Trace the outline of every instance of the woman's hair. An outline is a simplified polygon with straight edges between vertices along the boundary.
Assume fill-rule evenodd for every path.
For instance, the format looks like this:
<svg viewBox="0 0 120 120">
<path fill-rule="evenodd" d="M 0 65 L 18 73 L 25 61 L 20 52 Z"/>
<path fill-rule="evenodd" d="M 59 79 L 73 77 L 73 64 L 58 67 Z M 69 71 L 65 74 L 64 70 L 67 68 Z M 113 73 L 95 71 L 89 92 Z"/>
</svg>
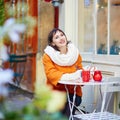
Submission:
<svg viewBox="0 0 120 120">
<path fill-rule="evenodd" d="M 58 28 L 55 28 L 49 33 L 48 38 L 48 45 L 52 47 L 56 50 L 59 51 L 58 47 L 56 45 L 54 46 L 52 45 L 53 39 L 53 37 L 56 33 L 58 31 L 62 32 L 63 34 L 66 38 L 67 40 L 67 38 L 64 32 Z M 67 45 L 69 42 L 71 41 L 67 41 Z"/>
</svg>

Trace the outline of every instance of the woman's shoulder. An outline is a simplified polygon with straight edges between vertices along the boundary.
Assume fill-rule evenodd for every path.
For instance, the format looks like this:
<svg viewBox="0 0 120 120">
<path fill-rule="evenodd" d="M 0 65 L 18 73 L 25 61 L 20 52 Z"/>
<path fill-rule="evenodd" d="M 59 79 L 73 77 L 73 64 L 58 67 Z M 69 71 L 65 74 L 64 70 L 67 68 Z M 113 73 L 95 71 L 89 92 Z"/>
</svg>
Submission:
<svg viewBox="0 0 120 120">
<path fill-rule="evenodd" d="M 47 60 L 51 60 L 49 56 L 45 53 L 44 53 L 42 57 L 42 60 L 45 61 Z"/>
<path fill-rule="evenodd" d="M 48 58 L 49 57 L 45 52 L 42 57 L 42 59 Z"/>
</svg>

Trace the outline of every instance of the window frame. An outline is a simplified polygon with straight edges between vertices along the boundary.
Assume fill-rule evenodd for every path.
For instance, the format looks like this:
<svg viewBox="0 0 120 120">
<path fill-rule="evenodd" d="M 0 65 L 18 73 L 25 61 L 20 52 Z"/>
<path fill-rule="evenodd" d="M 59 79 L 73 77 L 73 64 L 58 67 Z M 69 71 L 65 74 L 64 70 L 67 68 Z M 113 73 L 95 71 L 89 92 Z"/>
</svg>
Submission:
<svg viewBox="0 0 120 120">
<path fill-rule="evenodd" d="M 97 27 L 97 7 L 96 8 L 95 6 L 97 6 L 97 1 L 98 0 L 94 0 L 94 7 L 95 12 L 94 15 L 94 22 L 95 20 L 94 25 L 95 31 L 94 40 L 95 44 L 94 45 L 94 53 L 82 52 L 81 51 L 82 58 L 83 56 L 83 61 L 88 63 L 95 64 L 102 64 L 106 65 L 119 66 L 120 68 L 120 61 L 119 63 L 120 59 L 120 55 L 111 55 L 110 52 L 110 0 L 108 0 L 108 14 L 107 21 L 108 25 L 107 27 L 108 31 L 107 40 L 107 54 L 97 54 L 97 31 L 96 33 Z"/>
</svg>

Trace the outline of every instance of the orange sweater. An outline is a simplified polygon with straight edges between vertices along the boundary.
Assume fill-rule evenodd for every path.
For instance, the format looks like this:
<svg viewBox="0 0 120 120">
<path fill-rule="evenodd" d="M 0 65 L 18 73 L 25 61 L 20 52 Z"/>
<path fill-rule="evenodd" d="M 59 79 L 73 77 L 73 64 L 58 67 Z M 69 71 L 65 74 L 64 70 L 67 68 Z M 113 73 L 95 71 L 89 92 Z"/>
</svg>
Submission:
<svg viewBox="0 0 120 120">
<path fill-rule="evenodd" d="M 52 85 L 54 89 L 62 91 L 65 91 L 65 89 L 64 85 L 58 83 L 58 82 L 63 74 L 67 73 L 71 73 L 76 71 L 78 69 L 82 69 L 82 63 L 81 65 L 82 59 L 80 55 L 79 54 L 77 61 L 71 66 L 60 66 L 54 63 L 47 54 L 44 54 L 43 56 L 43 60 L 42 58 L 43 62 L 45 71 L 47 79 L 46 83 L 47 81 L 47 85 L 48 84 Z M 82 95 L 81 87 L 79 86 L 77 86 L 76 90 L 76 94 L 79 96 L 83 96 Z M 72 85 L 67 85 L 67 86 L 69 93 L 74 93 L 74 86 Z"/>
</svg>

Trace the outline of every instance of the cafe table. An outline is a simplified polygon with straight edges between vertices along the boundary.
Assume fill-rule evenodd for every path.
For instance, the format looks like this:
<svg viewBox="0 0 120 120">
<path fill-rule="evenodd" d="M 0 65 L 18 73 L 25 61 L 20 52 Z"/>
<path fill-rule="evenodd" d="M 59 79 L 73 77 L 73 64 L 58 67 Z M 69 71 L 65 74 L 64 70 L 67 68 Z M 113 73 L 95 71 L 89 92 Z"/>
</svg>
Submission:
<svg viewBox="0 0 120 120">
<path fill-rule="evenodd" d="M 75 80 L 59 81 L 59 84 L 64 84 L 64 85 L 66 89 L 68 101 L 69 102 L 70 112 L 69 120 L 74 120 L 74 117 L 79 118 L 81 119 L 79 120 L 120 120 L 120 116 L 116 115 L 112 114 L 114 113 L 104 112 L 104 110 L 106 99 L 106 95 L 108 91 L 107 92 L 107 88 L 109 85 L 120 84 L 120 78 L 117 79 L 116 77 L 115 81 L 113 78 L 113 81 L 110 77 L 103 77 L 101 81 L 101 82 L 94 81 L 92 78 L 89 82 L 82 82 L 82 80 L 81 79 Z M 104 88 L 102 103 L 100 112 L 98 113 L 95 112 L 95 111 L 89 114 L 84 114 L 81 110 L 81 114 L 77 115 L 72 115 L 72 112 L 73 108 L 76 95 L 76 86 L 103 86 Z M 72 105 L 71 102 L 69 98 L 69 92 L 67 88 L 67 85 L 74 85 L 74 92 Z M 112 117 L 111 116 L 113 117 L 110 119 L 109 118 L 105 119 L 102 117 L 106 116 L 110 117 L 108 116 Z M 110 78 L 110 80 L 108 79 Z"/>
</svg>

